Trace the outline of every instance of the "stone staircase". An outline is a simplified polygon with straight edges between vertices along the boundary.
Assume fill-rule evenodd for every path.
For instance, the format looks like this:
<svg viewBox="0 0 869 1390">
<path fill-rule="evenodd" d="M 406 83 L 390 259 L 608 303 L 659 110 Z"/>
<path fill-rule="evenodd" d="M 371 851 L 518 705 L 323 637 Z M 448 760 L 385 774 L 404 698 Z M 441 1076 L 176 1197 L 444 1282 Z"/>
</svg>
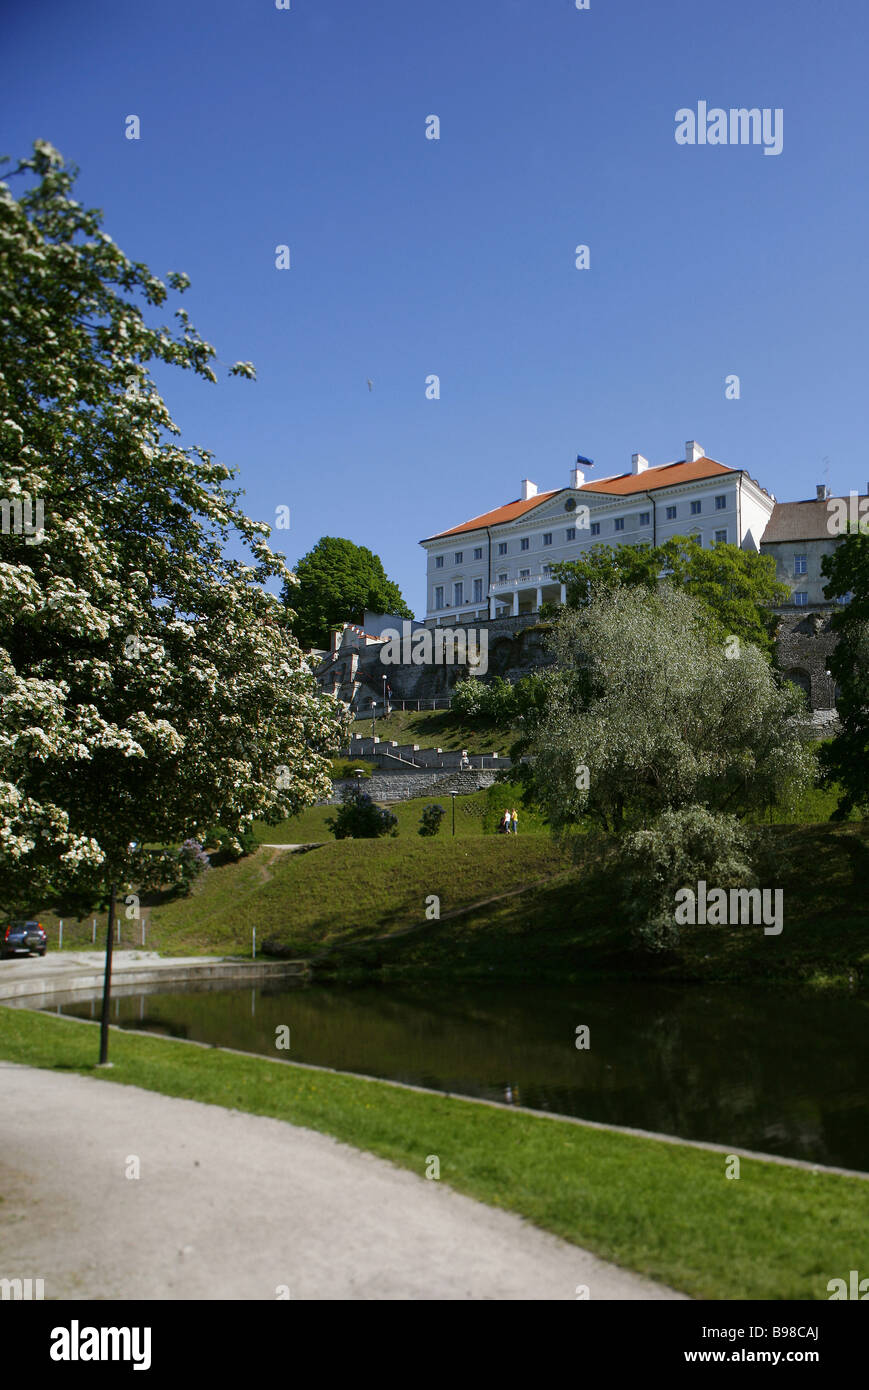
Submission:
<svg viewBox="0 0 869 1390">
<path fill-rule="evenodd" d="M 511 767 L 510 759 L 496 752 L 469 755 L 467 750 L 444 750 L 440 748 L 423 748 L 415 744 L 401 744 L 394 740 L 382 740 L 376 736 L 357 734 L 352 737 L 345 754 L 350 758 L 364 758 L 377 761 L 380 767 L 398 771 L 404 768 L 409 770 L 438 769 L 458 771 L 479 769 L 494 770 Z"/>
</svg>

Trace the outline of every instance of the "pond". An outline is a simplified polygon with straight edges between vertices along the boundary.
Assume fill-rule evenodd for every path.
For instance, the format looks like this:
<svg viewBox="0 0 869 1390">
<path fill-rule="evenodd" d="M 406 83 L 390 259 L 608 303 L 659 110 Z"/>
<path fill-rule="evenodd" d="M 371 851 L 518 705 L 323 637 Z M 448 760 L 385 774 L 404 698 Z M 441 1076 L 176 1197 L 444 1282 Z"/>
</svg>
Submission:
<svg viewBox="0 0 869 1390">
<path fill-rule="evenodd" d="M 636 983 L 597 983 L 568 988 L 500 986 L 446 987 L 286 985 L 244 988 L 182 987 L 113 997 L 112 1021 L 124 1026 L 420 1085 L 446 1092 L 503 1101 L 536 1109 L 860 1170 L 869 1170 L 869 1000 L 852 997 L 810 997 L 731 987 L 659 987 Z M 98 1018 L 98 1002 L 52 1004 L 52 1011 Z M 275 1042 L 281 1027 L 289 1028 L 290 1050 L 279 1052 Z M 588 1028 L 588 1048 L 577 1048 L 577 1028 Z"/>
</svg>

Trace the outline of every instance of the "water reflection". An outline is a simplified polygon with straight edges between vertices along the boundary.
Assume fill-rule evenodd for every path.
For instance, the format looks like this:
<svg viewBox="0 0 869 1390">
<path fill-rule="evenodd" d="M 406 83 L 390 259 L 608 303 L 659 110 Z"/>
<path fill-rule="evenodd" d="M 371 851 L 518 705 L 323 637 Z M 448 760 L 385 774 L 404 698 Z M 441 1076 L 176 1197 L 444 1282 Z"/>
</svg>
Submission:
<svg viewBox="0 0 869 1390">
<path fill-rule="evenodd" d="M 854 998 L 809 998 L 732 988 L 684 988 L 604 983 L 566 988 L 473 987 L 459 990 L 281 985 L 258 989 L 181 986 L 156 993 L 116 994 L 113 1012 L 122 1025 L 406 1082 L 527 1107 L 866 1170 L 869 1129 L 867 1001 Z M 276 1050 L 277 1028 L 289 1026 L 293 1045 L 288 1053 Z M 92 1001 L 63 1003 L 63 1011 L 92 1017 Z M 576 1047 L 578 1026 L 588 1027 L 588 1048 Z"/>
</svg>

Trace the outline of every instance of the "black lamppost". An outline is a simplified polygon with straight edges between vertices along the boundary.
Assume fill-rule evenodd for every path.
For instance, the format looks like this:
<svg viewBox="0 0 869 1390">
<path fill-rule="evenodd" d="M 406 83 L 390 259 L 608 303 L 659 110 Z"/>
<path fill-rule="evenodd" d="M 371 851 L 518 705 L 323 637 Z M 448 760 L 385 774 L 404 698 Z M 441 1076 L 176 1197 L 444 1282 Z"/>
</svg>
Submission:
<svg viewBox="0 0 869 1390">
<path fill-rule="evenodd" d="M 376 704 L 376 700 L 372 697 L 371 704 L 372 730 L 372 738 L 375 738 L 375 726 Z"/>
<path fill-rule="evenodd" d="M 106 945 L 105 969 L 100 1031 L 100 1048 L 99 1065 L 104 1066 L 108 1064 L 108 1039 L 111 977 L 113 948 L 113 936 L 116 894 L 114 883 L 110 891 Z"/>
<path fill-rule="evenodd" d="M 455 813 L 456 795 L 455 791 L 450 793 L 452 800 L 452 835 L 455 836 Z"/>
</svg>

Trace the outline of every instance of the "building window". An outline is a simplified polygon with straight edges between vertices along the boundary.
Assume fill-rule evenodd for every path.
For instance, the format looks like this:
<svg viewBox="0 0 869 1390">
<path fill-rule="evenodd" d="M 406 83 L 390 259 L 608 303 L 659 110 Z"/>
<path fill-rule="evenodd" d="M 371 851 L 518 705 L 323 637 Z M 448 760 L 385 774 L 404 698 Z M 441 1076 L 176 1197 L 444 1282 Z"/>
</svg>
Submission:
<svg viewBox="0 0 869 1390">
<path fill-rule="evenodd" d="M 530 569 L 520 569 L 519 574 L 519 579 L 526 580 L 530 578 Z"/>
<path fill-rule="evenodd" d="M 529 550 L 530 546 L 530 539 L 526 537 L 520 540 L 520 548 L 523 552 Z"/>
<path fill-rule="evenodd" d="M 701 513 L 702 509 L 702 502 L 699 500 L 695 500 L 690 502 L 690 511 L 691 515 L 697 515 Z"/>
<path fill-rule="evenodd" d="M 808 593 L 804 591 L 798 591 L 794 593 L 794 604 L 799 607 L 808 606 Z"/>
<path fill-rule="evenodd" d="M 716 510 L 722 510 L 727 508 L 727 499 L 726 495 L 715 495 L 715 506 Z"/>
<path fill-rule="evenodd" d="M 435 558 L 435 567 L 439 569 L 443 568 L 444 562 L 444 555 L 437 555 Z"/>
<path fill-rule="evenodd" d="M 624 531 L 625 525 L 625 518 L 616 518 L 614 521 L 614 529 L 616 532 L 620 532 Z"/>
<path fill-rule="evenodd" d="M 505 573 L 499 574 L 497 582 L 500 584 L 506 584 L 508 580 L 508 576 L 506 572 Z"/>
<path fill-rule="evenodd" d="M 677 516 L 677 505 L 668 505 L 666 508 L 666 520 L 675 520 Z"/>
<path fill-rule="evenodd" d="M 568 542 L 575 541 L 576 537 L 576 527 L 570 527 L 566 529 L 566 539 Z"/>
<path fill-rule="evenodd" d="M 483 583 L 482 578 L 476 578 L 473 582 L 473 601 L 477 603 L 481 602 L 483 597 Z"/>
<path fill-rule="evenodd" d="M 456 551 L 455 554 L 455 564 L 458 565 L 462 564 L 463 560 L 463 551 Z"/>
<path fill-rule="evenodd" d="M 807 556 L 804 554 L 794 554 L 794 576 L 807 574 Z"/>
<path fill-rule="evenodd" d="M 552 546 L 552 532 L 548 533 L 543 533 L 543 546 Z"/>
<path fill-rule="evenodd" d="M 483 552 L 482 547 L 478 547 L 474 549 L 473 556 L 475 560 L 482 560 L 483 556 Z"/>
<path fill-rule="evenodd" d="M 434 592 L 434 606 L 435 610 L 441 610 L 444 606 L 444 590 L 443 586 L 436 586 Z"/>
<path fill-rule="evenodd" d="M 727 532 L 725 528 L 720 530 L 716 530 L 714 537 L 716 543 L 727 543 Z"/>
<path fill-rule="evenodd" d="M 463 583 L 460 581 L 454 584 L 454 603 L 457 607 L 462 605 L 464 601 L 463 594 Z"/>
<path fill-rule="evenodd" d="M 596 536 L 600 535 L 600 522 L 591 522 L 590 525 L 590 533 L 592 536 Z"/>
<path fill-rule="evenodd" d="M 550 565 L 544 565 L 542 571 L 543 577 L 550 577 L 552 572 Z"/>
<path fill-rule="evenodd" d="M 498 555 L 502 556 L 507 554 L 507 542 L 500 542 L 498 545 Z"/>
<path fill-rule="evenodd" d="M 647 511 L 639 513 L 639 526 L 646 526 L 650 525 L 651 519 L 651 513 Z"/>
</svg>

